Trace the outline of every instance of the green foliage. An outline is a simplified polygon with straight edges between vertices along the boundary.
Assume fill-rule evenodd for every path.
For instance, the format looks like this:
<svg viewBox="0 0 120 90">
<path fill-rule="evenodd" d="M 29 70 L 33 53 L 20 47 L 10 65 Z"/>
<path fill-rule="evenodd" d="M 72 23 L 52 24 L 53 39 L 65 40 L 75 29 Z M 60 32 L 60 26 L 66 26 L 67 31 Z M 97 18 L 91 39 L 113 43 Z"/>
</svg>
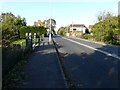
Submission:
<svg viewBox="0 0 120 90">
<path fill-rule="evenodd" d="M 26 45 L 26 43 L 25 39 L 21 39 L 16 41 L 15 41 L 11 43 L 11 46 L 15 45 L 13 44 L 18 44 L 20 45 L 23 44 L 21 45 L 25 47 Z"/>
<path fill-rule="evenodd" d="M 42 26 L 24 26 L 20 28 L 20 38 L 25 38 L 25 34 L 27 33 L 31 33 L 33 35 L 35 33 L 37 33 L 37 36 L 41 35 L 46 33 L 47 30 Z"/>
<path fill-rule="evenodd" d="M 50 29 L 50 31 L 51 29 L 54 34 L 55 32 L 55 30 L 54 30 L 56 26 L 56 21 L 53 19 L 48 19 L 46 22 L 46 27 Z"/>
<path fill-rule="evenodd" d="M 2 47 L 8 47 L 10 44 L 12 42 L 19 39 L 19 33 L 20 35 L 19 30 L 21 26 L 26 26 L 26 22 L 25 18 L 21 18 L 20 16 L 16 17 L 14 17 L 16 16 L 11 13 L 3 13 L 0 15 L 2 18 L 2 23 L 1 21 L 2 25 Z"/>
<path fill-rule="evenodd" d="M 68 33 L 68 27 L 60 27 L 58 30 L 58 34 L 61 35 L 65 36 L 66 34 L 67 31 Z"/>
<path fill-rule="evenodd" d="M 93 36 L 89 34 L 86 34 L 81 37 L 84 39 L 92 39 L 93 37 Z"/>
<path fill-rule="evenodd" d="M 100 41 L 111 44 L 114 42 L 115 42 L 113 38 L 114 36 L 119 35 L 120 35 L 120 30 L 118 26 L 119 26 L 118 23 L 118 16 L 111 16 L 113 15 L 108 12 L 106 14 L 104 11 L 104 16 L 103 14 L 100 18 L 100 16 L 98 17 L 99 21 L 99 22 L 95 24 L 92 28 L 92 30 L 93 36 L 96 41 Z"/>
<path fill-rule="evenodd" d="M 53 19 L 48 19 L 46 24 L 48 28 L 49 26 L 49 29 L 51 25 L 54 29 L 56 26 L 56 21 Z"/>
</svg>

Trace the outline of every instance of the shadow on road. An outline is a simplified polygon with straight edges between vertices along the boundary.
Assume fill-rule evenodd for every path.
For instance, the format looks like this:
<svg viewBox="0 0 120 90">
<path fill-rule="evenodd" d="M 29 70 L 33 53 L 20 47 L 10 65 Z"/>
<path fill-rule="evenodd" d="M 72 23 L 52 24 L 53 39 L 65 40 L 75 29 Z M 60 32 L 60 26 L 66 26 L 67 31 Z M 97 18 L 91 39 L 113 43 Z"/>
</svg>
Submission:
<svg viewBox="0 0 120 90">
<path fill-rule="evenodd" d="M 74 53 L 64 52 L 60 50 L 63 49 L 64 51 L 64 46 L 61 45 L 61 47 L 58 47 L 59 53 L 60 53 L 65 66 L 65 67 L 70 75 L 71 78 L 76 86 L 76 87 L 83 88 L 118 88 L 120 85 L 119 83 L 120 79 L 120 63 L 119 59 L 117 59 L 111 56 L 109 56 L 105 54 L 101 53 L 97 51 L 89 52 L 91 53 L 86 52 L 82 52 L 82 50 L 80 47 L 79 50 L 82 53 Z M 103 50 L 107 47 L 108 49 L 108 46 L 104 46 L 96 49 Z M 72 51 L 72 49 L 70 48 L 68 49 Z M 85 46 L 84 48 L 86 48 Z M 88 47 L 87 49 L 89 49 Z"/>
<path fill-rule="evenodd" d="M 24 68 L 25 78 L 18 87 L 21 88 L 65 88 L 65 86 L 63 78 L 61 74 L 60 68 L 58 64 L 58 60 L 57 59 L 55 50 L 53 46 L 53 44 L 48 43 L 44 42 L 42 46 L 36 47 L 35 52 L 32 54 Z"/>
</svg>

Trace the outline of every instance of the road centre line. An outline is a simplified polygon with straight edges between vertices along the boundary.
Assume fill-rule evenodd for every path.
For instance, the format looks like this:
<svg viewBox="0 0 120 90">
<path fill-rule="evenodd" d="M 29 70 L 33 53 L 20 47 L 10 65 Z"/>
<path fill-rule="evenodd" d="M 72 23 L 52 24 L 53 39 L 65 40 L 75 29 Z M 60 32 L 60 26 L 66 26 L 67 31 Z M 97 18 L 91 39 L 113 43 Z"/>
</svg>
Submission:
<svg viewBox="0 0 120 90">
<path fill-rule="evenodd" d="M 107 55 L 113 57 L 117 59 L 120 59 L 120 57 L 116 55 L 114 55 L 105 51 L 98 49 L 92 47 L 84 44 L 70 39 L 63 37 L 62 38 L 75 43 L 80 45 L 94 50 Z"/>
</svg>

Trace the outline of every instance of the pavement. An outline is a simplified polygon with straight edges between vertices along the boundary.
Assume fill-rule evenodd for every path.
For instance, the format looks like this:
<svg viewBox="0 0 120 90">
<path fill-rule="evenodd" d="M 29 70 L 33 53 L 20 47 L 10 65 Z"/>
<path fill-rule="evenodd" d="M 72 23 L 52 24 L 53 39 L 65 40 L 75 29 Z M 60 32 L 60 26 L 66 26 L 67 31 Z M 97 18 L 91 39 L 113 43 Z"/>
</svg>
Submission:
<svg viewBox="0 0 120 90">
<path fill-rule="evenodd" d="M 48 40 L 48 38 L 44 38 L 44 39 L 40 46 L 36 47 L 34 53 L 28 58 L 28 62 L 26 63 L 24 67 L 24 72 L 23 70 L 25 77 L 25 78 L 20 84 L 18 87 L 19 88 L 66 88 L 66 84 L 61 71 L 60 66 L 58 62 L 58 60 L 57 55 L 52 42 L 49 43 Z"/>
</svg>

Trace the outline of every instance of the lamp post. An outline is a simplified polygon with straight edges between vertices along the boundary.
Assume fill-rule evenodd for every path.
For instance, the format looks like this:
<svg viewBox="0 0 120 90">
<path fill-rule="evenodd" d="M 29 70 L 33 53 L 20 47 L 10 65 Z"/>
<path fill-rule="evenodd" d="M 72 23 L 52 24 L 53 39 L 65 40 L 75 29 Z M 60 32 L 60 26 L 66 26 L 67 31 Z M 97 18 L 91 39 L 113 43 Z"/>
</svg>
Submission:
<svg viewBox="0 0 120 90">
<path fill-rule="evenodd" d="M 72 36 L 74 36 L 73 25 L 73 21 L 72 24 Z"/>
<path fill-rule="evenodd" d="M 50 19 L 50 26 L 49 37 L 49 42 L 51 42 L 51 17 Z"/>
<path fill-rule="evenodd" d="M 67 32 L 66 36 L 69 36 L 69 31 L 68 28 L 69 30 L 69 25 L 67 25 Z"/>
</svg>

